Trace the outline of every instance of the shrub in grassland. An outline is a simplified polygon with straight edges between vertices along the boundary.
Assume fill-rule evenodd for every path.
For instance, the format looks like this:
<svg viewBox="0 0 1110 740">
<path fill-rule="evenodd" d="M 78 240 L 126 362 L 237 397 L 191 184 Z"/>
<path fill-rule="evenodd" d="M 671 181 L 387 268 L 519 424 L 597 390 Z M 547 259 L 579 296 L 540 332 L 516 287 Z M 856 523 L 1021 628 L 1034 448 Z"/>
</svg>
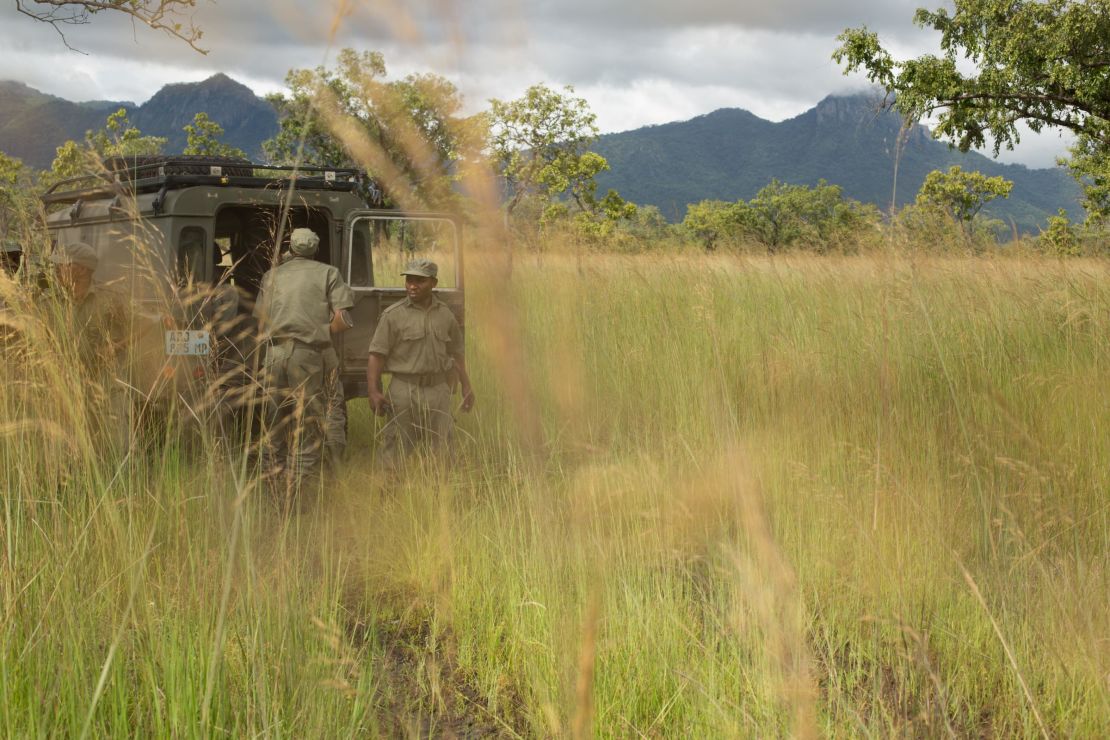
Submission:
<svg viewBox="0 0 1110 740">
<path fill-rule="evenodd" d="M 1081 245 L 1075 229 L 1070 222 L 1065 211 L 1061 208 L 1057 215 L 1049 218 L 1047 228 L 1038 236 L 1037 243 L 1042 250 L 1049 254 L 1062 257 L 1071 257 L 1078 256 L 1081 252 Z"/>
</svg>

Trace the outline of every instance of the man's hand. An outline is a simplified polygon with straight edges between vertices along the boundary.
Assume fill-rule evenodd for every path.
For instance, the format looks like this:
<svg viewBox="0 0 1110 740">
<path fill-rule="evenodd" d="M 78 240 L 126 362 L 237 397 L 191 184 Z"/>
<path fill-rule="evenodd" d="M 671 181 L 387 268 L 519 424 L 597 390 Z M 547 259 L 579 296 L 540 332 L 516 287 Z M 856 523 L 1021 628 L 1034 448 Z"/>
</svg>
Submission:
<svg viewBox="0 0 1110 740">
<path fill-rule="evenodd" d="M 468 386 L 462 389 L 462 395 L 461 410 L 464 412 L 468 412 L 473 408 L 475 401 L 475 396 L 472 388 Z"/>
<path fill-rule="evenodd" d="M 453 370 L 460 384 L 461 388 L 462 399 L 460 407 L 463 412 L 469 412 L 473 407 L 475 403 L 475 397 L 469 376 L 466 370 L 465 356 L 461 353 L 453 356 L 454 365 Z"/>
<path fill-rule="evenodd" d="M 390 410 L 389 402 L 382 390 L 381 376 L 384 364 L 384 356 L 371 352 L 368 357 L 367 368 L 368 400 L 373 414 L 380 416 L 388 414 Z"/>
<path fill-rule="evenodd" d="M 353 327 L 354 323 L 349 313 L 346 309 L 335 310 L 329 326 L 330 334 L 337 335 Z"/>
<path fill-rule="evenodd" d="M 391 408 L 388 399 L 381 391 L 371 390 L 369 393 L 369 400 L 370 406 L 374 414 L 378 416 L 385 416 L 390 412 Z"/>
</svg>

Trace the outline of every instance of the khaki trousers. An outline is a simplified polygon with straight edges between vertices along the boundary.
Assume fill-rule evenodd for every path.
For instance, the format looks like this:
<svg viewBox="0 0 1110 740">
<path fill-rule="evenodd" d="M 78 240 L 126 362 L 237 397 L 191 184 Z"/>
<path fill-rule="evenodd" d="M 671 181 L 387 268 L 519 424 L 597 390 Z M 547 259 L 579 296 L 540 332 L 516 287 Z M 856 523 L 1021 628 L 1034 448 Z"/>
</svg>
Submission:
<svg viewBox="0 0 1110 740">
<path fill-rule="evenodd" d="M 343 386 L 339 379 L 338 366 L 329 374 L 327 386 L 327 413 L 325 427 L 325 461 L 332 475 L 337 475 L 345 458 L 347 446 L 347 430 L 348 420 L 346 402 Z"/>
<path fill-rule="evenodd" d="M 318 480 L 321 470 L 322 449 L 325 441 L 325 423 L 328 401 L 328 387 L 335 374 L 337 359 L 334 349 L 317 350 L 306 345 L 288 343 L 271 346 L 263 367 L 266 388 L 264 417 L 268 425 L 262 452 L 263 471 L 275 484 L 285 475 L 287 483 L 297 490 L 308 480 Z"/>
<path fill-rule="evenodd" d="M 453 445 L 454 423 L 451 404 L 452 396 L 450 386 L 445 382 L 430 386 L 421 386 L 393 377 L 386 394 L 393 411 L 384 428 L 381 450 L 383 464 L 390 470 L 397 470 L 417 445 L 423 442 L 430 447 L 450 450 Z"/>
</svg>

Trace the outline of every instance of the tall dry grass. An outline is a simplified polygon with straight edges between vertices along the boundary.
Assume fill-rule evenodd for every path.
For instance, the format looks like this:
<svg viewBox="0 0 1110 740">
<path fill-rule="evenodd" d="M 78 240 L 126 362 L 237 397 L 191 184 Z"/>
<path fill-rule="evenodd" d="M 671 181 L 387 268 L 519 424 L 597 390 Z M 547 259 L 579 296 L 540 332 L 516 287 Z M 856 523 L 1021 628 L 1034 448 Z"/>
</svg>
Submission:
<svg viewBox="0 0 1110 740">
<path fill-rule="evenodd" d="M 1110 731 L 1108 525 L 1108 270 L 1104 262 L 914 257 L 748 257 L 497 254 L 491 249 L 468 264 L 468 342 L 479 407 L 461 422 L 458 461 L 419 460 L 399 485 L 385 485 L 374 464 L 378 425 L 361 402 L 351 403 L 352 451 L 347 467 L 306 516 L 285 517 L 266 499 L 244 440 L 209 424 L 209 387 L 157 406 L 158 423 L 118 446 L 119 425 L 105 423 L 112 381 L 84 373 L 59 307 L 33 300 L 28 289 L 0 281 L 7 333 L 0 388 L 0 470 L 3 567 L 0 571 L 0 732 L 8 736 L 246 736 L 328 737 L 458 732 L 475 724 L 523 736 L 1109 735 Z M 467 178 L 480 245 L 504 244 L 496 184 L 483 172 Z M 314 112 L 363 165 L 385 162 L 323 97 Z M 421 162 L 420 142 L 402 135 L 400 146 Z"/>
<path fill-rule="evenodd" d="M 202 424 L 184 392 L 124 447 L 112 447 L 104 410 L 110 390 L 81 367 L 60 308 L 7 281 L 0 435 L 4 558 L 0 729 L 7 735 L 244 735 L 335 736 L 457 731 L 469 721 L 521 735 L 1104 735 L 1109 728 L 1107 522 L 1107 268 L 1102 262 L 974 259 L 532 256 L 515 260 L 510 278 L 501 255 L 478 255 L 469 265 L 468 334 L 479 407 L 462 421 L 458 461 L 422 460 L 397 487 L 384 485 L 373 460 L 378 429 L 362 402 L 351 403 L 353 455 L 310 514 L 288 518 L 267 500 L 243 445 Z"/>
<path fill-rule="evenodd" d="M 582 714 L 583 655 L 590 655 L 592 730 L 603 735 L 902 734 L 1100 735 L 1107 729 L 1107 424 L 1110 407 L 1099 387 L 1107 363 L 1105 265 L 1037 260 L 691 259 L 518 260 L 511 282 L 493 269 L 471 279 L 470 336 L 481 405 L 464 426 L 463 458 L 457 469 L 416 475 L 393 495 L 365 491 L 358 470 L 373 470 L 371 452 L 356 461 L 335 499 L 368 593 L 400 593 L 457 644 L 459 662 L 481 686 L 489 709 L 522 709 L 532 734 L 573 733 Z M 374 429 L 356 414 L 356 438 L 372 437 Z"/>
</svg>

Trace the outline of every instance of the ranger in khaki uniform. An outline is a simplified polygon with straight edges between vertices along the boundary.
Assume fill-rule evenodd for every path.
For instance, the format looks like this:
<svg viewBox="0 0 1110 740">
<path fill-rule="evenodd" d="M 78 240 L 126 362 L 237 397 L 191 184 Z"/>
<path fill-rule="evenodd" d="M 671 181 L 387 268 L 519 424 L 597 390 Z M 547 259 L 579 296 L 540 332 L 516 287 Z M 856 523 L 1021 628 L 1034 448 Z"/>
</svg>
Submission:
<svg viewBox="0 0 1110 740">
<path fill-rule="evenodd" d="M 121 382 L 119 375 L 126 375 L 126 356 L 129 342 L 127 317 L 121 302 L 93 288 L 93 277 L 99 262 L 96 251 L 86 243 L 74 242 L 59 247 L 49 258 L 54 267 L 56 283 L 66 304 L 64 315 L 59 317 L 73 333 L 79 358 L 90 378 L 102 393 L 92 393 L 89 397 L 106 402 L 102 406 L 94 401 L 89 413 L 102 424 L 105 436 L 120 452 L 130 444 L 128 383 Z"/>
<path fill-rule="evenodd" d="M 370 345 L 367 375 L 371 408 L 375 414 L 391 416 L 383 432 L 382 453 L 387 470 L 396 470 L 406 455 L 422 440 L 437 445 L 449 446 L 452 441 L 454 425 L 451 400 L 455 379 L 461 384 L 462 409 L 469 412 L 475 399 L 465 365 L 463 338 L 460 326 L 447 305 L 434 296 L 433 290 L 437 284 L 438 266 L 427 260 L 415 260 L 405 268 L 407 298 L 383 311 Z M 388 396 L 382 391 L 382 372 L 391 374 Z"/>
<path fill-rule="evenodd" d="M 263 451 L 263 472 L 289 497 L 295 496 L 307 480 L 317 480 L 320 473 L 328 392 L 327 384 L 335 381 L 338 359 L 330 337 L 351 326 L 348 310 L 353 306 L 353 294 L 335 267 L 313 260 L 319 244 L 319 237 L 309 228 L 297 228 L 290 236 L 291 257 L 266 273 L 263 277 L 254 312 L 270 345 L 262 367 L 267 389 L 265 405 L 269 428 Z"/>
<path fill-rule="evenodd" d="M 55 267 L 55 277 L 59 287 L 72 306 L 72 327 L 78 338 L 81 357 L 89 368 L 98 370 L 110 364 L 110 360 L 115 358 L 121 338 L 120 325 L 122 321 L 120 306 L 93 288 L 92 277 L 98 266 L 98 258 L 95 250 L 86 243 L 76 242 L 58 248 L 49 258 Z"/>
</svg>

